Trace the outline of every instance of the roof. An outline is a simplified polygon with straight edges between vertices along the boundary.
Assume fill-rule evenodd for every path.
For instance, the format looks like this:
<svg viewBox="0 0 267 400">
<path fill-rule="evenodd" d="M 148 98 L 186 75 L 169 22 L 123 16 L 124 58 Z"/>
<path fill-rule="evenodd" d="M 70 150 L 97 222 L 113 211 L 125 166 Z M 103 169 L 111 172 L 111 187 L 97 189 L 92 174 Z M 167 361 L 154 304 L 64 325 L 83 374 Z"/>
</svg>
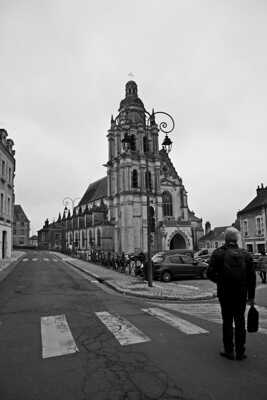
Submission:
<svg viewBox="0 0 267 400">
<path fill-rule="evenodd" d="M 23 222 L 30 222 L 25 213 L 21 205 L 15 204 L 14 207 L 14 222 L 18 221 Z"/>
<path fill-rule="evenodd" d="M 79 206 L 84 205 L 97 200 L 103 198 L 107 197 L 107 177 L 104 177 L 90 184 L 87 189 L 85 193 L 79 203 Z"/>
<path fill-rule="evenodd" d="M 263 207 L 265 206 L 266 208 L 267 204 L 267 187 L 265 187 L 261 186 L 263 187 L 258 187 L 257 192 L 257 196 L 244 208 L 238 212 L 238 215 L 247 213 Z"/>
<path fill-rule="evenodd" d="M 216 240 L 221 241 L 219 240 L 224 240 L 224 234 L 225 230 L 230 226 L 228 225 L 229 226 L 216 227 L 208 233 L 200 238 L 199 241 L 203 241 L 210 240 L 208 241 Z"/>
</svg>

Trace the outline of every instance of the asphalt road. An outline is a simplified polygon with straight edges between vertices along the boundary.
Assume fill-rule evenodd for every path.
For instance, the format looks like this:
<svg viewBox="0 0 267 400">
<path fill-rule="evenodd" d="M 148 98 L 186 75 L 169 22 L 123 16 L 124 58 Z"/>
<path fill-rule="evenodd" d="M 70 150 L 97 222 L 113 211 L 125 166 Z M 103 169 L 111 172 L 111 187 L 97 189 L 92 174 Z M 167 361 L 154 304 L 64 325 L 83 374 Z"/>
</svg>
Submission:
<svg viewBox="0 0 267 400">
<path fill-rule="evenodd" d="M 249 335 L 247 341 L 248 359 L 241 362 L 227 360 L 220 357 L 221 335 L 218 307 L 215 301 L 196 304 L 153 302 L 135 298 L 128 298 L 113 292 L 102 284 L 98 283 L 46 252 L 28 252 L 6 279 L 0 283 L 0 400 L 48 400 L 52 399 L 89 400 L 186 399 L 206 400 L 210 399 L 249 400 L 253 399 L 262 400 L 267 398 L 266 361 L 267 329 L 267 310 L 262 309 L 264 332 Z M 267 294 L 264 286 L 258 293 L 261 303 L 266 305 Z"/>
</svg>

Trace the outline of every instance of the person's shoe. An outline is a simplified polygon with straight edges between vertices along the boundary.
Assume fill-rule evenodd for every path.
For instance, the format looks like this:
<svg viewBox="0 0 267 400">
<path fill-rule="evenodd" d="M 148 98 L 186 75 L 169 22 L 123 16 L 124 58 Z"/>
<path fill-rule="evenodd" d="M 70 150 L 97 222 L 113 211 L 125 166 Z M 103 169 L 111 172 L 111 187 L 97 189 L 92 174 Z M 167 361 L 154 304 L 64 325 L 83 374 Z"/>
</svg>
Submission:
<svg viewBox="0 0 267 400">
<path fill-rule="evenodd" d="M 243 360 L 247 358 L 247 355 L 244 353 L 240 354 L 236 354 L 236 360 L 240 360 L 239 361 Z"/>
<path fill-rule="evenodd" d="M 231 352 L 221 351 L 220 354 L 221 356 L 226 358 L 230 360 L 234 360 L 235 359 L 234 354 L 235 353 Z"/>
</svg>

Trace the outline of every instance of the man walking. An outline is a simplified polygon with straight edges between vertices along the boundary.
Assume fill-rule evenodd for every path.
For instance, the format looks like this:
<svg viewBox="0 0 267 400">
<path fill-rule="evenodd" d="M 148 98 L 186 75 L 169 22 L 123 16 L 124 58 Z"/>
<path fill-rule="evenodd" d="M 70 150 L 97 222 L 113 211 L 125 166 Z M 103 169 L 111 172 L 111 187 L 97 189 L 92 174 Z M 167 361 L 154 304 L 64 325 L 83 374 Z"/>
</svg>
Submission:
<svg viewBox="0 0 267 400">
<path fill-rule="evenodd" d="M 217 284 L 217 293 L 221 308 L 223 324 L 223 341 L 224 349 L 220 354 L 229 359 L 234 360 L 233 321 L 235 325 L 235 347 L 236 359 L 239 360 L 246 358 L 245 349 L 246 336 L 245 321 L 245 315 L 246 303 L 250 304 L 254 304 L 256 281 L 256 277 L 255 270 L 252 258 L 248 252 L 239 248 L 237 243 L 238 239 L 239 231 L 232 227 L 228 227 L 225 232 L 225 244 L 213 252 L 207 272 L 208 278 Z"/>
<path fill-rule="evenodd" d="M 262 283 L 266 283 L 266 279 L 267 265 L 267 257 L 264 249 L 263 251 L 262 249 L 261 253 L 261 257 L 259 259 L 258 263 L 260 272 L 260 276 L 262 281 Z"/>
</svg>

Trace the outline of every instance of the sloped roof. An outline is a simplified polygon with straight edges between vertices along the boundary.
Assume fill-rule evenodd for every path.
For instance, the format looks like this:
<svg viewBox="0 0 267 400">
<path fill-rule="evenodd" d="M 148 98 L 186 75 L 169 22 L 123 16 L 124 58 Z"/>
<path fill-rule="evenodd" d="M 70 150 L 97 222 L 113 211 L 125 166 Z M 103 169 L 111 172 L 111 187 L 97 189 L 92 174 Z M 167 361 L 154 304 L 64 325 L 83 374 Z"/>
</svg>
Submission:
<svg viewBox="0 0 267 400">
<path fill-rule="evenodd" d="M 16 204 L 18 205 L 14 205 L 14 223 L 15 221 L 26 222 L 30 222 L 25 213 L 21 205 Z"/>
<path fill-rule="evenodd" d="M 213 240 L 217 240 L 219 241 L 224 240 L 224 233 L 228 226 L 224 226 L 220 227 L 216 227 L 207 234 L 203 236 L 198 240 L 200 241 Z"/>
<path fill-rule="evenodd" d="M 79 206 L 84 205 L 97 200 L 103 198 L 107 197 L 107 177 L 104 177 L 90 184 L 87 189 L 85 193 L 79 203 Z"/>
<path fill-rule="evenodd" d="M 266 207 L 267 205 L 267 187 L 263 188 L 259 188 L 257 191 L 257 196 L 244 208 L 238 212 L 238 215 L 247 213 L 251 211 L 253 211 L 264 206 Z"/>
</svg>

